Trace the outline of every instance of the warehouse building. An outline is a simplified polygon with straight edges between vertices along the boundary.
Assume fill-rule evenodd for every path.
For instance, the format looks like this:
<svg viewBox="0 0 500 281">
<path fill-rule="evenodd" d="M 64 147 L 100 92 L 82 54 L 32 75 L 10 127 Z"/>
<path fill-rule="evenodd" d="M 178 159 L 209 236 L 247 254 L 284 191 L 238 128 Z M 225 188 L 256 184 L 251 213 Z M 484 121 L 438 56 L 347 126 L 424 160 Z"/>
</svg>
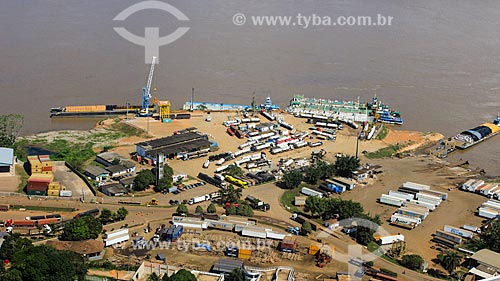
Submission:
<svg viewBox="0 0 500 281">
<path fill-rule="evenodd" d="M 15 174 L 14 163 L 15 163 L 14 158 L 14 150 L 10 148 L 8 148 L 0 147 L 0 175 L 13 175 Z"/>
<path fill-rule="evenodd" d="M 233 270 L 237 269 L 244 270 L 244 262 L 241 260 L 223 259 L 219 259 L 213 266 L 211 272 L 217 273 L 220 274 L 229 275 Z"/>
<path fill-rule="evenodd" d="M 486 249 L 482 249 L 473 254 L 470 258 L 473 263 L 473 267 L 469 272 L 481 278 L 488 278 L 500 275 L 500 254 L 490 250 Z"/>
<path fill-rule="evenodd" d="M 103 181 L 107 179 L 109 175 L 109 172 L 102 168 L 97 166 L 91 165 L 84 168 L 84 174 L 92 179 L 92 180 L 97 181 Z"/>
<path fill-rule="evenodd" d="M 174 135 L 163 138 L 147 141 L 136 144 L 136 149 L 138 160 L 139 161 L 144 158 L 156 159 L 157 155 L 161 154 L 170 159 L 174 159 L 189 153 L 193 153 L 205 150 L 208 152 L 211 148 L 211 143 L 206 136 L 195 132 L 186 132 L 188 133 Z"/>
<path fill-rule="evenodd" d="M 103 185 L 101 188 L 101 192 L 107 195 L 108 196 L 121 196 L 127 194 L 128 192 L 127 188 L 122 185 L 123 184 L 117 183 L 110 183 L 112 184 Z"/>
<path fill-rule="evenodd" d="M 112 178 L 127 174 L 127 169 L 125 166 L 121 165 L 113 165 L 106 167 L 106 169 L 109 173 L 109 174 Z"/>
<path fill-rule="evenodd" d="M 126 173 L 131 173 L 135 172 L 136 166 L 134 162 L 128 159 L 117 153 L 113 152 L 105 152 L 98 154 L 96 157 L 96 162 L 100 163 L 106 167 L 108 167 L 116 165 L 120 165 L 126 168 L 125 174 Z"/>
<path fill-rule="evenodd" d="M 52 240 L 47 242 L 47 245 L 52 246 L 58 250 L 67 250 L 78 253 L 83 256 L 88 258 L 90 261 L 102 259 L 104 256 L 104 245 L 102 242 L 91 239 L 90 240 L 76 241 L 56 241 Z"/>
</svg>

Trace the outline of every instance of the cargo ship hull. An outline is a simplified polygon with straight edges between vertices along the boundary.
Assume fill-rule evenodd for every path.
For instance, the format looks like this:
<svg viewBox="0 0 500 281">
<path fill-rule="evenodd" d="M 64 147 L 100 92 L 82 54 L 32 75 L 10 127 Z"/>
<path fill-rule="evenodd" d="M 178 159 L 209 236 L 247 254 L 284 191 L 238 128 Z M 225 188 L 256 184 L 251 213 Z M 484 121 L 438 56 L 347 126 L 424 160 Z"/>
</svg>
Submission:
<svg viewBox="0 0 500 281">
<path fill-rule="evenodd" d="M 98 118 L 99 117 L 110 117 L 123 115 L 130 114 L 135 114 L 139 111 L 135 110 L 114 110 L 112 111 L 88 112 L 59 112 L 51 113 L 50 116 L 52 118 L 76 117 Z"/>
</svg>

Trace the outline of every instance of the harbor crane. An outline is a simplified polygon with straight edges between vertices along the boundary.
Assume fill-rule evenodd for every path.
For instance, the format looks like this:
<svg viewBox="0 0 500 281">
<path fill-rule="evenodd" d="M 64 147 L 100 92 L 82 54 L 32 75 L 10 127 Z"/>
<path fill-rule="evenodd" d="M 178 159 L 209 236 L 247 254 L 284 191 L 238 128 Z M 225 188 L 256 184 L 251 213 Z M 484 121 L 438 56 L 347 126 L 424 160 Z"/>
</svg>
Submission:
<svg viewBox="0 0 500 281">
<path fill-rule="evenodd" d="M 151 98 L 151 93 L 150 93 L 152 81 L 153 80 L 156 61 L 157 57 L 153 56 L 149 73 L 147 81 L 146 86 L 142 88 L 142 107 L 140 112 L 140 116 L 149 116 L 149 101 Z"/>
</svg>

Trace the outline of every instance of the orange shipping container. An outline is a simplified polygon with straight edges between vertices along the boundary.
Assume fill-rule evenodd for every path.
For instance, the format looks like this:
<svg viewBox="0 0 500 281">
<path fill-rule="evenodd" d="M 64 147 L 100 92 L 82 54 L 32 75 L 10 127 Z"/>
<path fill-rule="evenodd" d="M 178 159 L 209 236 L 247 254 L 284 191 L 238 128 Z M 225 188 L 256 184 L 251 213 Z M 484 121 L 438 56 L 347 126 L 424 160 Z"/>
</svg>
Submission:
<svg viewBox="0 0 500 281">
<path fill-rule="evenodd" d="M 250 259 L 250 258 L 252 254 L 252 250 L 246 249 L 239 249 L 238 254 L 238 258 L 243 259 Z"/>
<path fill-rule="evenodd" d="M 309 253 L 311 255 L 316 255 L 319 250 L 320 249 L 318 245 L 314 244 L 311 244 L 309 248 L 308 254 Z"/>
</svg>

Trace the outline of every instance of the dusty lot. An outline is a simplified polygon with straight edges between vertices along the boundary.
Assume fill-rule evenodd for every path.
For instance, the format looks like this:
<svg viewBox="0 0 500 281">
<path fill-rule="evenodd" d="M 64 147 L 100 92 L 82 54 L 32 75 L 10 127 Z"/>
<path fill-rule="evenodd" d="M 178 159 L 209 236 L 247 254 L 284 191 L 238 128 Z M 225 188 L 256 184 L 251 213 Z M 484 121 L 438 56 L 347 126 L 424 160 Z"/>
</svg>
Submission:
<svg viewBox="0 0 500 281">
<path fill-rule="evenodd" d="M 80 178 L 68 168 L 64 164 L 63 162 L 55 162 L 53 167 L 54 171 L 54 181 L 59 182 L 66 186 L 67 190 L 72 191 L 72 196 L 75 197 L 85 198 L 85 200 L 90 200 L 95 199 L 95 197 L 83 180 Z"/>
<path fill-rule="evenodd" d="M 414 157 L 402 159 L 387 159 L 369 162 L 382 165 L 385 173 L 372 185 L 357 188 L 342 195 L 342 198 L 349 199 L 360 202 L 370 214 L 380 214 L 384 221 L 383 228 L 393 234 L 401 233 L 405 235 L 409 251 L 422 255 L 427 262 L 435 258 L 438 252 L 430 248 L 434 243 L 430 242 L 433 233 L 438 229 L 442 229 L 445 224 L 460 227 L 466 224 L 479 226 L 482 219 L 474 215 L 475 210 L 487 199 L 482 196 L 457 190 L 447 191 L 449 187 L 455 188 L 461 180 L 459 176 L 468 172 L 460 168 L 449 168 L 435 163 L 432 158 L 424 157 Z M 390 190 L 397 190 L 405 180 L 430 185 L 432 189 L 449 193 L 449 199 L 441 204 L 436 210 L 431 213 L 423 223 L 412 230 L 408 230 L 390 225 L 387 221 L 397 208 L 392 206 L 376 203 L 377 199 L 382 193 L 386 193 Z"/>
</svg>

